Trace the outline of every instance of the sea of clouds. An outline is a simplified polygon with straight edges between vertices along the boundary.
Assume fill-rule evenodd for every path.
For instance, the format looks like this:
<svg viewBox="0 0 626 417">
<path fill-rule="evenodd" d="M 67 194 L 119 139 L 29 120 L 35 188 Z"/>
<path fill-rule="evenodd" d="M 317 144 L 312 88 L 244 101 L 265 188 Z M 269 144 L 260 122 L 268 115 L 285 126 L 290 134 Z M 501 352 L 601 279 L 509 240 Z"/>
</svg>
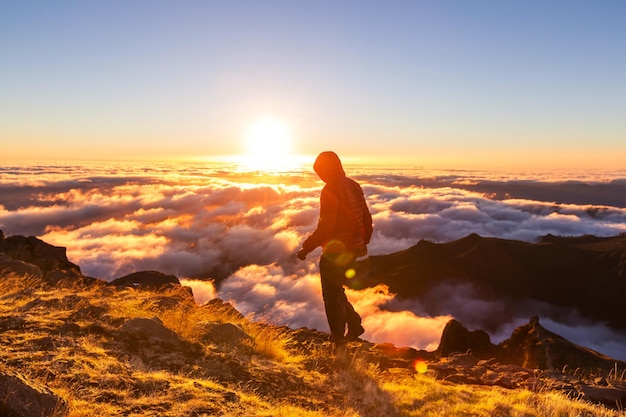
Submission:
<svg viewBox="0 0 626 417">
<path fill-rule="evenodd" d="M 233 165 L 204 163 L 66 164 L 3 163 L 0 167 L 0 227 L 6 235 L 32 235 L 54 245 L 66 247 L 69 260 L 79 265 L 84 274 L 109 280 L 140 270 L 155 270 L 175 275 L 192 288 L 199 304 L 217 296 L 233 303 L 242 313 L 277 324 L 327 330 L 316 262 L 319 250 L 303 262 L 294 257 L 302 241 L 316 226 L 321 183 L 308 167 L 267 175 L 242 170 Z M 389 254 L 415 245 L 421 238 L 443 243 L 472 234 L 532 242 L 545 235 L 575 236 L 582 235 L 611 236 L 626 232 L 626 172 L 594 174 L 562 173 L 558 176 L 539 173 L 521 174 L 347 166 L 348 174 L 361 183 L 374 219 L 374 234 L 368 251 L 374 255 Z M 365 339 L 431 350 L 437 347 L 443 326 L 453 316 L 471 329 L 490 327 L 485 320 L 507 307 L 499 301 L 478 299 L 471 288 L 447 288 L 444 282 L 433 296 L 441 301 L 437 314 L 424 315 L 423 300 L 399 301 L 383 287 L 347 293 L 364 320 Z M 578 319 L 570 322 L 541 321 L 545 326 L 581 344 L 626 361 L 626 336 L 598 323 L 587 323 Z M 498 341 L 508 337 L 515 326 L 526 323 L 534 311 L 528 310 L 528 315 L 511 317 L 508 323 L 494 329 L 491 340 Z"/>
</svg>

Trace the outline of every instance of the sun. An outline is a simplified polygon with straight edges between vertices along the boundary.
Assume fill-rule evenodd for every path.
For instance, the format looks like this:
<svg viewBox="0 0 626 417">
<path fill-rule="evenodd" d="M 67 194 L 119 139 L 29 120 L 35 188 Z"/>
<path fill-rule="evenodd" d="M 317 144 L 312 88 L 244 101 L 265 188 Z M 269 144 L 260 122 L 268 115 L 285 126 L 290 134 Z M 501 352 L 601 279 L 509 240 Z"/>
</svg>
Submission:
<svg viewBox="0 0 626 417">
<path fill-rule="evenodd" d="M 287 124 L 273 117 L 266 117 L 256 121 L 249 126 L 244 135 L 245 145 L 247 153 L 244 156 L 247 165 L 251 168 L 259 170 L 281 170 L 289 161 L 292 155 L 293 138 Z"/>
<path fill-rule="evenodd" d="M 249 126 L 245 136 L 247 149 L 251 155 L 262 157 L 270 157 L 273 155 L 284 155 L 290 153 L 290 147 L 292 139 L 289 130 L 285 124 L 277 119 L 266 117 L 255 122 Z"/>
</svg>

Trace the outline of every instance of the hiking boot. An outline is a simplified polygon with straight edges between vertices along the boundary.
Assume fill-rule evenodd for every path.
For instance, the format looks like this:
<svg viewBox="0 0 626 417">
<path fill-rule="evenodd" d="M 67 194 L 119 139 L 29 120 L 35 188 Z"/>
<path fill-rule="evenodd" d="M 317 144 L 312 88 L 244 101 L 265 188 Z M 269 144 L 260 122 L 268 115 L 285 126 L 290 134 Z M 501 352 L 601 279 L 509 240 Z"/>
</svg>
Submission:
<svg viewBox="0 0 626 417">
<path fill-rule="evenodd" d="M 348 332 L 346 335 L 345 339 L 349 342 L 358 340 L 361 335 L 365 332 L 365 330 L 359 322 L 358 324 L 357 324 L 353 326 L 349 326 Z"/>
</svg>

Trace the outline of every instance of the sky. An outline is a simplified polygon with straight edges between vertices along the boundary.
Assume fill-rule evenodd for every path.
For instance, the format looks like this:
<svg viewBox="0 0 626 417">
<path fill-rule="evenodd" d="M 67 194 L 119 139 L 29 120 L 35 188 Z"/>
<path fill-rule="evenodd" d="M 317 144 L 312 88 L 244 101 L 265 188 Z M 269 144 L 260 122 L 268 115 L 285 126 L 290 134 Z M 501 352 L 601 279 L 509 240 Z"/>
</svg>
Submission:
<svg viewBox="0 0 626 417">
<path fill-rule="evenodd" d="M 280 154 L 315 154 L 329 148 L 347 157 L 384 164 L 406 164 L 417 167 L 479 169 L 561 169 L 606 170 L 623 168 L 626 147 L 626 1 L 486 1 L 235 1 L 26 1 L 3 0 L 0 5 L 0 161 L 19 160 L 212 160 L 225 155 L 249 154 L 253 158 L 269 160 L 268 148 Z M 254 125 L 270 118 L 280 128 L 249 138 Z M 283 131 L 283 144 L 269 137 Z"/>
</svg>

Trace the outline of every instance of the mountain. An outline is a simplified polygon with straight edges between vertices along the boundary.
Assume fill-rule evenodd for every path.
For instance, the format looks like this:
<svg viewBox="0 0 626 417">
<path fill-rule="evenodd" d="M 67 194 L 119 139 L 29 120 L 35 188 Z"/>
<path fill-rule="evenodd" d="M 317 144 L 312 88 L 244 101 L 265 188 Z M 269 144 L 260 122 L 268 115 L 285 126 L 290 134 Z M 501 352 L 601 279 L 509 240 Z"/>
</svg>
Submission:
<svg viewBox="0 0 626 417">
<path fill-rule="evenodd" d="M 181 285 L 176 277 L 155 271 L 139 271 L 111 282 L 83 276 L 79 267 L 68 260 L 64 248 L 54 247 L 34 237 L 13 236 L 5 238 L 0 231 L 0 416 L 86 417 L 91 416 L 297 416 L 381 416 L 440 415 L 452 416 L 531 415 L 576 415 L 615 416 L 626 398 L 625 364 L 571 343 L 542 327 L 537 318 L 515 330 L 509 339 L 495 346 L 484 330 L 469 330 L 456 320 L 449 321 L 435 353 L 360 340 L 349 344 L 345 351 L 334 352 L 327 333 L 305 328 L 294 329 L 246 319 L 230 304 L 217 298 L 198 306 L 190 289 Z"/>
<path fill-rule="evenodd" d="M 350 281 L 348 285 L 356 289 L 384 284 L 401 299 L 421 299 L 426 313 L 439 314 L 445 313 L 429 303 L 428 296 L 438 285 L 470 285 L 486 299 L 506 300 L 511 308 L 524 305 L 525 301 L 540 302 L 559 307 L 576 310 L 583 318 L 607 323 L 617 329 L 626 329 L 626 235 L 603 238 L 588 236 L 569 238 L 546 236 L 537 243 L 483 237 L 473 234 L 458 240 L 439 244 L 423 240 L 403 251 L 383 256 L 371 256 L 358 267 L 367 272 L 363 277 Z M 442 300 L 430 300 L 438 305 Z"/>
</svg>

